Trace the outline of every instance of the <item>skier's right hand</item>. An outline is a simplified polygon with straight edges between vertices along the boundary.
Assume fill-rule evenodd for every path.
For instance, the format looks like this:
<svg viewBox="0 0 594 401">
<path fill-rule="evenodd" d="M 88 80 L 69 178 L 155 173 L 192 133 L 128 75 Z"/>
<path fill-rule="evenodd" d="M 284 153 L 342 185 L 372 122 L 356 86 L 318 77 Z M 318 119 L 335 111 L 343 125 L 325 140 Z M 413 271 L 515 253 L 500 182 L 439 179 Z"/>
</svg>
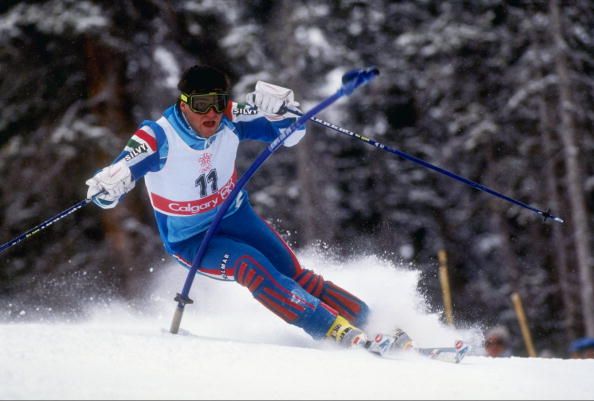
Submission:
<svg viewBox="0 0 594 401">
<path fill-rule="evenodd" d="M 115 207 L 121 197 L 135 187 L 135 183 L 132 179 L 132 175 L 130 169 L 127 165 L 124 160 L 120 161 L 101 170 L 94 176 L 85 182 L 89 186 L 87 194 L 87 199 L 92 199 L 95 204 L 105 209 L 110 209 Z"/>
</svg>

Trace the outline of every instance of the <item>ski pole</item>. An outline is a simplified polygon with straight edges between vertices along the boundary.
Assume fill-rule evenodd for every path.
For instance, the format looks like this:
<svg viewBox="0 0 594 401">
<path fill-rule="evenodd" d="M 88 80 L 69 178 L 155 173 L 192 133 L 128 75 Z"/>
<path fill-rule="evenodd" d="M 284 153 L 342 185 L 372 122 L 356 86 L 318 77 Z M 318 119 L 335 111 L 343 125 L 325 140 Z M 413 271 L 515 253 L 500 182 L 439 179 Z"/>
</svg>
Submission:
<svg viewBox="0 0 594 401">
<path fill-rule="evenodd" d="M 369 81 L 379 74 L 378 68 L 371 67 L 371 68 L 352 70 L 343 75 L 341 87 L 337 92 L 321 102 L 306 113 L 302 115 L 284 132 L 264 149 L 261 153 L 239 180 L 233 190 L 225 200 L 221 206 L 209 228 L 206 233 L 192 264 L 186 279 L 182 292 L 177 294 L 174 300 L 178 302 L 174 315 L 170 329 L 171 334 L 177 334 L 180 326 L 184 310 L 186 304 L 191 304 L 194 302 L 189 297 L 189 293 L 195 276 L 211 239 L 218 228 L 220 222 L 233 201 L 245 185 L 261 166 L 283 143 L 286 139 L 298 129 L 303 126 L 305 122 L 329 106 L 341 97 L 351 94 L 355 89 Z"/>
<path fill-rule="evenodd" d="M 82 208 L 92 202 L 92 198 L 90 199 L 88 198 L 78 202 L 67 209 L 59 213 L 27 231 L 18 236 L 12 240 L 0 246 L 0 253 L 1 253 L 23 241 L 44 230 L 58 221 L 74 213 Z"/>
<path fill-rule="evenodd" d="M 385 145 L 365 136 L 353 132 L 326 121 L 320 119 L 314 116 L 309 119 L 322 126 L 329 128 L 342 134 L 347 135 L 360 140 L 370 145 L 380 149 L 397 155 L 403 158 L 440 173 L 474 188 L 536 213 L 543 217 L 544 221 L 551 219 L 559 223 L 564 223 L 564 220 L 551 214 L 550 210 L 544 211 L 520 201 L 507 196 L 496 191 L 484 185 L 480 184 L 449 171 L 406 153 Z M 301 116 L 301 112 L 297 110 L 287 109 L 290 113 Z"/>
</svg>

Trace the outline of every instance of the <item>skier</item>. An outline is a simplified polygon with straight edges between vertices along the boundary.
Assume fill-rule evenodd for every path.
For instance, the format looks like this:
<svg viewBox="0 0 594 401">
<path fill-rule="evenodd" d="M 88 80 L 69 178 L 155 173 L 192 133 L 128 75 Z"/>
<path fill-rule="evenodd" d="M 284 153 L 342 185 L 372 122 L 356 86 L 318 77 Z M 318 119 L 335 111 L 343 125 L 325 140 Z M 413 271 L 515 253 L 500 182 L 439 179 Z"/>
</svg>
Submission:
<svg viewBox="0 0 594 401">
<path fill-rule="evenodd" d="M 112 164 L 104 168 L 86 182 L 89 187 L 87 196 L 104 209 L 114 208 L 123 196 L 135 187 L 135 182 L 144 177 L 160 235 L 166 250 L 186 268 L 190 268 L 206 231 L 223 202 L 234 188 L 236 181 L 235 159 L 239 143 L 244 140 L 272 142 L 295 121 L 295 117 L 282 113 L 286 106 L 297 107 L 292 90 L 269 84 L 263 84 L 247 96 L 248 104 L 238 104 L 230 101 L 228 77 L 223 72 L 210 66 L 196 66 L 186 69 L 178 84 L 180 95 L 176 103 L 165 110 L 161 118 L 155 121 L 144 121 Z M 197 272 L 216 279 L 234 281 L 247 288 L 256 300 L 287 322 L 303 329 L 315 339 L 329 338 L 344 346 L 364 345 L 368 340 L 363 330 L 370 310 L 363 301 L 320 275 L 302 267 L 292 250 L 268 224 L 253 211 L 246 191 L 242 190 L 226 213 L 210 244 Z M 305 134 L 305 126 L 286 139 L 284 146 L 295 146 Z"/>
</svg>

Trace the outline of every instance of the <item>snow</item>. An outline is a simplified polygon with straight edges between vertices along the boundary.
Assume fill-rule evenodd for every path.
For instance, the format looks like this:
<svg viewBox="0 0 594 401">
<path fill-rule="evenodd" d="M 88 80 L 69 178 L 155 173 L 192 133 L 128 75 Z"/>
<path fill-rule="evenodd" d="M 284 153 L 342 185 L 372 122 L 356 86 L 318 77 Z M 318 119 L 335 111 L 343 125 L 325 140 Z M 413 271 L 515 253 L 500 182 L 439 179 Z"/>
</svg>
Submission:
<svg viewBox="0 0 594 401">
<path fill-rule="evenodd" d="M 35 4 L 31 5 L 19 4 L 14 7 L 4 16 L 0 17 L 0 34 L 15 37 L 22 33 L 19 26 L 35 25 L 40 31 L 53 34 L 61 34 L 67 29 L 72 29 L 78 33 L 82 33 L 98 29 L 104 28 L 109 25 L 109 22 L 103 13 L 101 7 L 86 1 L 74 0 L 67 1 L 49 1 L 44 4 L 39 5 Z"/>
<path fill-rule="evenodd" d="M 331 344 L 315 342 L 299 329 L 286 324 L 262 307 L 241 286 L 198 277 L 190 296 L 197 302 L 186 307 L 180 334 L 173 335 L 167 330 L 176 305 L 172 297 L 182 287 L 186 271 L 172 264 L 164 272 L 155 273 L 156 281 L 147 291 L 143 309 L 121 302 L 93 309 L 88 320 L 72 323 L 47 320 L 29 323 L 0 323 L 0 399 L 592 399 L 594 395 L 594 360 L 569 360 L 513 357 L 497 359 L 471 354 L 459 365 L 428 360 L 412 355 L 403 355 L 395 360 L 381 359 L 363 351 L 343 350 Z M 419 346 L 450 345 L 455 338 L 463 338 L 480 351 L 482 331 L 476 327 L 455 330 L 442 325 L 438 315 L 427 312 L 426 301 L 417 293 L 418 272 L 408 267 L 393 268 L 392 263 L 370 256 L 342 263 L 312 251 L 299 254 L 303 263 L 365 298 L 376 313 L 371 325 L 373 330 L 388 329 L 396 324 L 406 329 Z"/>
<path fill-rule="evenodd" d="M 163 46 L 160 46 L 155 49 L 153 58 L 165 73 L 165 77 L 164 82 L 165 86 L 169 88 L 176 88 L 179 80 L 181 76 L 181 68 L 177 62 L 174 54 Z"/>
</svg>

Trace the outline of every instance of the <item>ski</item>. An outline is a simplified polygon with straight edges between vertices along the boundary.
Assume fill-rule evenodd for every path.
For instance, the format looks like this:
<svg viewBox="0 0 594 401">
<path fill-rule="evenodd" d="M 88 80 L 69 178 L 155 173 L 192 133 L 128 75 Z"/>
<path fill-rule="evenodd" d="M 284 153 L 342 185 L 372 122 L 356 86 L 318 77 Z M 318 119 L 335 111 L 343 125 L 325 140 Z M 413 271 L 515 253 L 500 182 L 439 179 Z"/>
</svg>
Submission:
<svg viewBox="0 0 594 401">
<path fill-rule="evenodd" d="M 462 360 L 471 349 L 470 345 L 466 344 L 463 341 L 457 340 L 454 347 L 446 347 L 424 348 L 413 348 L 413 352 L 414 351 L 424 356 L 437 360 L 445 362 L 454 363 L 460 363 Z"/>
<path fill-rule="evenodd" d="M 395 335 L 377 334 L 373 340 L 369 340 L 365 345 L 368 351 L 380 356 L 388 358 L 412 352 L 418 355 L 443 362 L 454 363 L 460 363 L 472 347 L 460 340 L 456 341 L 454 347 L 415 347 L 409 337 L 401 331 L 397 331 Z"/>
</svg>

